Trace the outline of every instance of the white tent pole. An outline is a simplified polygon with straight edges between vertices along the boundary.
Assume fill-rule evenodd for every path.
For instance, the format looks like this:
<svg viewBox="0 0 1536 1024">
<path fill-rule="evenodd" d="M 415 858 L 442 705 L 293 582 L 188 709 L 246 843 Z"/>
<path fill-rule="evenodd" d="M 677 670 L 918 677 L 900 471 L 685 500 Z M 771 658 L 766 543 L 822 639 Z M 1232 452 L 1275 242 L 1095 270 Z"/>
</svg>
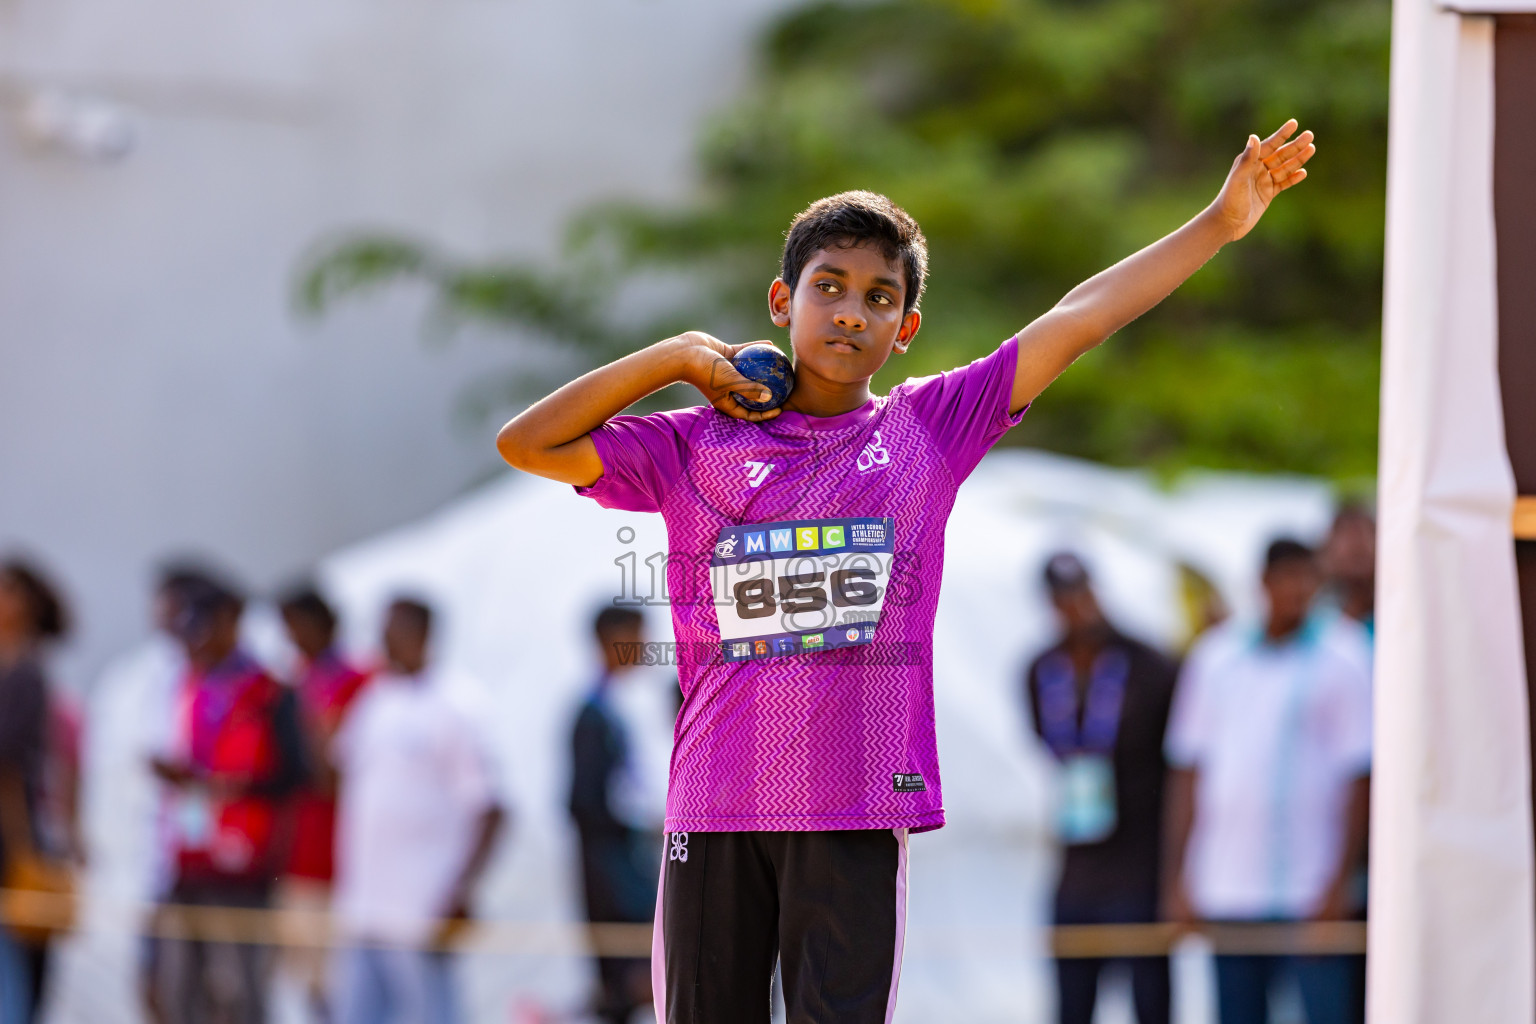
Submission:
<svg viewBox="0 0 1536 1024">
<path fill-rule="evenodd" d="M 1511 527 L 1514 485 L 1505 449 L 1498 378 L 1493 194 L 1493 20 L 1451 13 L 1426 0 L 1397 0 L 1394 6 L 1380 471 L 1381 513 L 1370 942 L 1370 1021 L 1374 1024 L 1530 1024 L 1536 1017 L 1536 905 L 1533 901 L 1529 746 L 1525 681 Z"/>
</svg>

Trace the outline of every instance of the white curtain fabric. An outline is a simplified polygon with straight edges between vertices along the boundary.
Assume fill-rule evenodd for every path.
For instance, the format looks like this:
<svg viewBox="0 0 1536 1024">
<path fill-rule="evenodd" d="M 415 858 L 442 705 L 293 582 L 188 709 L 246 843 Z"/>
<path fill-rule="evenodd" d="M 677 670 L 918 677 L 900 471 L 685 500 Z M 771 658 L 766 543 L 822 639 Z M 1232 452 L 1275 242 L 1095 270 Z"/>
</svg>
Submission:
<svg viewBox="0 0 1536 1024">
<path fill-rule="evenodd" d="M 1451 13 L 1426 0 L 1397 0 L 1394 12 L 1382 416 L 1376 747 L 1372 853 L 1370 1013 L 1371 1024 L 1529 1024 L 1533 1019 L 1533 883 L 1527 702 L 1511 529 L 1514 486 L 1505 450 L 1498 377 L 1494 223 L 1492 203 L 1493 109 L 1493 19 Z"/>
</svg>

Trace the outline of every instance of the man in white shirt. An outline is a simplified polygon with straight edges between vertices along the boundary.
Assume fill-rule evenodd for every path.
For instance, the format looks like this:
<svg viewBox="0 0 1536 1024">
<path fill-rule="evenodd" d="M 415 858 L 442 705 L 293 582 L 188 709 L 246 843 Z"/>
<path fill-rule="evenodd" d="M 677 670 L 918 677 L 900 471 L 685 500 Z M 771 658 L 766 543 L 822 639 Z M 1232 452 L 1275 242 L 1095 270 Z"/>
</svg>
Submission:
<svg viewBox="0 0 1536 1024">
<path fill-rule="evenodd" d="M 495 844 L 505 818 L 490 757 L 475 721 L 448 693 L 426 658 L 432 612 L 421 602 L 399 598 L 389 608 L 384 638 L 388 669 L 360 697 L 336 735 L 332 752 L 339 774 L 335 915 L 347 947 L 336 956 L 332 998 L 338 1024 L 453 1024 L 460 1018 L 445 945 L 468 917 L 472 892 Z"/>
<path fill-rule="evenodd" d="M 1263 578 L 1269 609 L 1262 627 L 1233 623 L 1212 629 L 1196 644 L 1182 670 L 1164 748 L 1169 762 L 1165 904 L 1175 920 L 1240 921 L 1340 920 L 1349 917 L 1358 898 L 1353 886 L 1365 849 L 1371 745 L 1371 660 L 1362 628 L 1344 617 L 1310 614 L 1322 577 L 1314 552 L 1294 540 L 1278 540 L 1268 547 Z M 1350 977 L 1347 961 L 1339 957 L 1220 956 L 1216 957 L 1220 1024 L 1262 1024 L 1267 1020 L 1269 987 L 1282 968 L 1294 968 L 1309 1024 L 1341 1024 L 1347 1019 Z"/>
</svg>

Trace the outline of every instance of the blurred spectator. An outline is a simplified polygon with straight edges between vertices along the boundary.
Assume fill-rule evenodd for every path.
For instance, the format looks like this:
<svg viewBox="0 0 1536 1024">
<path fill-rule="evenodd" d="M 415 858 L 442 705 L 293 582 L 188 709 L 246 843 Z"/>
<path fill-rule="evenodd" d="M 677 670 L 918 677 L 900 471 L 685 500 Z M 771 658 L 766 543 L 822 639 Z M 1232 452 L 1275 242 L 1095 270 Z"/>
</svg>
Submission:
<svg viewBox="0 0 1536 1024">
<path fill-rule="evenodd" d="M 1164 768 L 1162 748 L 1176 672 L 1173 662 L 1147 646 L 1124 635 L 1106 620 L 1094 593 L 1087 570 L 1075 554 L 1061 552 L 1046 562 L 1045 582 L 1064 631 L 1056 644 L 1037 658 L 1027 671 L 1026 686 L 1035 728 L 1061 766 L 1060 837 L 1066 848 L 1054 909 L 1057 925 L 1153 922 L 1157 919 Z M 1058 959 L 1059 1015 L 1062 1024 L 1091 1024 L 1103 959 Z M 1167 957 L 1148 957 L 1129 960 L 1133 997 L 1139 1024 L 1167 1024 L 1170 1011 L 1170 981 Z"/>
<path fill-rule="evenodd" d="M 174 632 L 189 592 L 210 582 L 213 575 L 188 561 L 165 564 L 157 574 L 152 601 L 152 636 L 115 660 L 104 671 L 97 690 L 110 694 L 120 691 L 126 695 L 123 706 L 134 714 L 126 726 L 134 764 L 140 765 L 160 789 L 166 789 L 153 771 L 154 760 L 174 757 L 178 695 L 187 671 L 186 655 Z M 144 875 L 138 880 L 142 888 L 136 893 L 154 904 L 166 899 L 174 882 L 174 835 L 170 813 L 174 801 L 169 792 L 161 792 L 151 818 Z M 138 974 L 139 993 L 147 1017 L 154 1023 L 163 1020 L 156 1001 L 155 975 L 159 945 L 152 928 L 141 940 Z"/>
<path fill-rule="evenodd" d="M 317 771 L 295 800 L 291 853 L 279 895 L 279 906 L 308 915 L 328 912 L 334 871 L 335 778 L 330 766 L 330 744 L 347 711 L 369 677 L 342 657 L 336 646 L 337 617 L 331 607 L 314 588 L 305 586 L 286 594 L 279 603 L 286 630 L 302 658 L 296 681 L 302 715 Z M 318 1021 L 326 1021 L 326 954 L 323 948 L 304 943 L 303 927 L 291 934 L 283 955 L 283 966 L 300 986 Z"/>
<path fill-rule="evenodd" d="M 1228 623 L 1199 640 L 1182 671 L 1166 742 L 1171 771 L 1168 788 L 1167 909 L 1174 919 L 1247 922 L 1343 919 L 1354 911 L 1352 883 L 1364 852 L 1371 745 L 1371 699 L 1368 652 L 1360 626 L 1340 617 L 1309 614 L 1323 579 L 1315 553 L 1295 540 L 1281 539 L 1268 547 L 1263 578 L 1269 610 L 1261 628 Z M 1349 1018 L 1350 967 L 1345 957 L 1216 956 L 1220 1024 L 1261 1024 L 1268 1019 L 1269 988 L 1282 971 L 1294 971 L 1309 1024 L 1340 1024 Z"/>
<path fill-rule="evenodd" d="M 16 559 L 0 565 L 0 878 L 7 889 L 66 893 L 71 889 L 63 848 L 50 843 L 50 831 L 44 819 L 44 800 L 51 731 L 50 691 L 42 662 L 44 646 L 66 634 L 69 617 L 55 589 L 38 569 Z M 51 928 L 8 926 L 0 931 L 0 1023 L 19 1024 L 36 1019 L 46 978 Z"/>
<path fill-rule="evenodd" d="M 589 923 L 651 923 L 655 910 L 661 837 L 641 827 L 642 817 L 631 808 L 637 786 L 630 739 L 622 718 L 611 703 L 613 688 L 624 684 L 624 677 L 641 660 L 637 655 L 644 640 L 642 615 L 634 609 L 609 607 L 597 614 L 593 627 L 604 667 L 578 712 L 572 736 L 572 783 L 569 807 L 577 828 L 581 854 L 584 903 Z M 645 958 L 598 957 L 599 982 L 596 1013 L 603 1022 L 626 1024 L 634 1010 L 651 1002 L 650 961 Z"/>
<path fill-rule="evenodd" d="M 205 579 L 188 585 L 181 598 L 174 625 L 189 667 L 180 693 L 173 752 L 153 759 L 154 772 L 170 787 L 174 881 L 167 898 L 173 906 L 269 908 L 273 883 L 286 858 L 282 817 L 288 796 L 305 780 L 306 756 L 294 693 L 278 684 L 237 645 L 243 600 L 225 584 Z M 157 1010 L 166 1024 L 264 1024 L 269 950 L 257 944 L 185 938 L 161 939 L 154 968 Z"/>
<path fill-rule="evenodd" d="M 384 636 L 387 670 L 369 685 L 335 737 L 333 747 L 340 778 L 335 907 L 343 939 L 353 943 L 336 957 L 332 998 L 337 1024 L 453 1024 L 461 1018 L 446 945 L 469 918 L 472 894 L 502 828 L 504 814 L 491 761 L 476 724 L 447 691 L 439 672 L 429 667 L 427 657 L 432 615 L 426 604 L 399 598 L 389 608 Z"/>
<path fill-rule="evenodd" d="M 134 649 L 112 665 L 104 675 L 102 689 L 115 685 L 132 687 L 139 699 L 135 703 L 139 718 L 133 723 L 134 745 L 146 769 L 152 772 L 154 760 L 173 758 L 178 747 L 178 710 L 188 667 L 186 652 L 176 630 L 191 595 L 214 585 L 215 574 L 189 562 L 166 565 L 158 574 L 152 602 L 153 632 L 148 642 Z M 149 896 L 156 901 L 165 898 L 174 883 L 175 838 L 170 813 L 175 801 L 166 793 L 158 804 L 149 867 Z"/>
<path fill-rule="evenodd" d="M 1339 507 L 1322 552 L 1322 562 L 1332 600 L 1342 614 L 1361 624 L 1374 648 L 1375 565 L 1376 559 L 1376 523 L 1371 510 L 1363 504 L 1350 502 Z M 1349 1019 L 1353 1024 L 1363 1024 L 1366 1018 L 1366 956 L 1350 956 L 1352 1006 Z M 1357 871 L 1356 889 L 1358 896 L 1356 918 L 1364 920 L 1368 885 L 1369 868 L 1368 859 L 1363 859 Z M 1368 837 L 1364 847 L 1369 849 Z"/>
<path fill-rule="evenodd" d="M 1356 503 L 1346 503 L 1338 511 L 1322 551 L 1322 563 L 1332 595 L 1342 613 L 1363 625 L 1369 634 L 1374 635 L 1376 525 L 1374 517 L 1366 506 Z"/>
</svg>

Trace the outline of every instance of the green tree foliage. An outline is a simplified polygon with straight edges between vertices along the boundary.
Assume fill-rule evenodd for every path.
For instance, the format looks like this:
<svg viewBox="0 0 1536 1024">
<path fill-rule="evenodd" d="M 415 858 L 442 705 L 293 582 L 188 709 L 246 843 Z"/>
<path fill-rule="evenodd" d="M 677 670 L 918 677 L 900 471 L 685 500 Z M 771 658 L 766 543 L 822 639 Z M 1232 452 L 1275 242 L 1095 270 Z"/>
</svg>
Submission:
<svg viewBox="0 0 1536 1024">
<path fill-rule="evenodd" d="M 1374 472 L 1384 208 L 1388 0 L 828 0 L 794 10 L 767 30 L 751 88 L 708 124 L 699 148 L 700 186 L 685 206 L 605 204 L 577 218 L 564 264 L 552 273 L 519 266 L 458 266 L 394 238 L 357 238 L 325 253 L 307 272 L 304 295 L 313 308 L 360 285 L 407 274 L 434 280 L 449 315 L 530 326 L 591 362 L 690 326 L 736 341 L 774 335 L 765 298 L 789 219 L 815 197 L 854 187 L 884 191 L 919 219 L 931 244 L 932 266 L 923 331 L 907 356 L 894 358 L 876 381 L 877 389 L 974 359 L 1046 309 L 1077 282 L 1175 227 L 1211 200 L 1249 131 L 1264 135 L 1292 115 L 1317 133 L 1319 150 L 1306 185 L 1282 197 L 1254 233 L 1218 256 L 1168 301 L 1072 368 L 1043 397 L 1010 440 L 1115 463 L 1303 471 L 1345 478 Z"/>
</svg>

